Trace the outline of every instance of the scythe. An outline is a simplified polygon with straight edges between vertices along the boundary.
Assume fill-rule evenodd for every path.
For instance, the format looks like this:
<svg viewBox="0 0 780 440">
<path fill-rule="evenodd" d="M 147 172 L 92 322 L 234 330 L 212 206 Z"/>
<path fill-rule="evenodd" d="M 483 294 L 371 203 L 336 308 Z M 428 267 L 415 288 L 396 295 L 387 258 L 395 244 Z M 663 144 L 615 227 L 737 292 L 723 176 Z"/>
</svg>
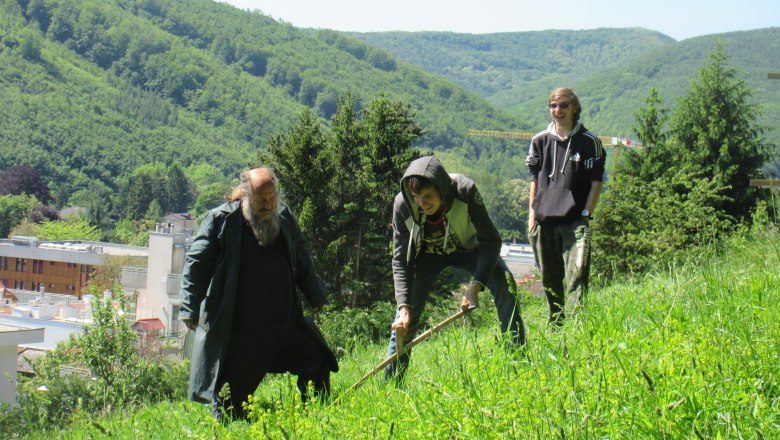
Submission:
<svg viewBox="0 0 780 440">
<path fill-rule="evenodd" d="M 434 333 L 442 329 L 452 323 L 452 322 L 474 310 L 477 307 L 463 308 L 448 318 L 418 336 L 413 340 L 404 346 L 403 341 L 403 336 L 397 339 L 401 341 L 397 346 L 397 351 L 383 361 L 335 399 L 333 403 L 335 406 L 344 396 L 358 388 L 372 376 L 384 368 L 399 357 L 399 351 L 404 353 L 416 345 L 426 340 Z"/>
</svg>

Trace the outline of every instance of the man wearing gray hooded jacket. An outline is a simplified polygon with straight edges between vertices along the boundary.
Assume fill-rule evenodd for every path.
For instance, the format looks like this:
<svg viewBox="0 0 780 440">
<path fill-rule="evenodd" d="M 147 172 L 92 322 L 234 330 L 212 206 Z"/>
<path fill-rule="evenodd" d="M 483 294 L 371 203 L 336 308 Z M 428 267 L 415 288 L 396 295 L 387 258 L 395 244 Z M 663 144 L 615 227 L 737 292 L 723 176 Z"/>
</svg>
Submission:
<svg viewBox="0 0 780 440">
<path fill-rule="evenodd" d="M 525 345 L 525 332 L 516 295 L 516 287 L 513 276 L 500 256 L 501 238 L 489 216 L 480 194 L 474 182 L 465 176 L 448 174 L 437 158 L 429 156 L 414 160 L 407 169 L 401 181 L 401 190 L 395 198 L 393 210 L 393 250 L 392 265 L 397 309 L 388 349 L 388 358 L 396 352 L 396 336 L 403 334 L 405 344 L 414 338 L 432 284 L 444 268 L 452 267 L 473 275 L 465 293 L 462 308 L 478 306 L 478 294 L 485 286 L 491 291 L 497 310 L 502 333 L 509 333 L 511 342 L 519 346 Z M 385 369 L 387 378 L 403 373 L 409 362 L 409 351 Z"/>
</svg>

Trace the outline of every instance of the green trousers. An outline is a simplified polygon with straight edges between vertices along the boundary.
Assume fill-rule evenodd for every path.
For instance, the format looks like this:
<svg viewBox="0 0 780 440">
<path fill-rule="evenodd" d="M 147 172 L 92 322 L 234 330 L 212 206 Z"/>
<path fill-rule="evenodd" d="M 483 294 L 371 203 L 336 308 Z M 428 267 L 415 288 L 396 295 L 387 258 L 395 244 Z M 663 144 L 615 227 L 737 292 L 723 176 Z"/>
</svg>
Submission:
<svg viewBox="0 0 780 440">
<path fill-rule="evenodd" d="M 537 224 L 529 233 L 529 241 L 534 251 L 537 266 L 541 275 L 541 280 L 547 299 L 550 313 L 549 318 L 550 323 L 560 325 L 566 315 L 566 295 L 569 295 L 569 308 L 573 309 L 581 305 L 585 298 L 587 292 L 590 267 L 590 260 L 591 230 L 587 223 L 580 218 L 571 223 L 559 225 L 551 225 Z"/>
</svg>

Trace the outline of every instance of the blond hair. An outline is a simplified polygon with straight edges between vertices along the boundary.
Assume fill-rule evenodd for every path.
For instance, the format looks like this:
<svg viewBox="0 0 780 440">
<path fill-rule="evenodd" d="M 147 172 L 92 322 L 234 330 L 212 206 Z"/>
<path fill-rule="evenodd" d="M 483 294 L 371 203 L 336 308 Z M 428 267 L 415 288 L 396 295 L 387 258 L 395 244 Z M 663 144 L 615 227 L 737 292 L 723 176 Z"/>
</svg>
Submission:
<svg viewBox="0 0 780 440">
<path fill-rule="evenodd" d="M 576 124 L 578 122 L 581 112 L 581 107 L 580 102 L 577 96 L 572 89 L 565 87 L 560 87 L 553 90 L 548 99 L 548 103 L 559 100 L 561 98 L 567 98 L 570 100 L 572 107 L 574 111 L 573 118 L 573 124 Z"/>
</svg>

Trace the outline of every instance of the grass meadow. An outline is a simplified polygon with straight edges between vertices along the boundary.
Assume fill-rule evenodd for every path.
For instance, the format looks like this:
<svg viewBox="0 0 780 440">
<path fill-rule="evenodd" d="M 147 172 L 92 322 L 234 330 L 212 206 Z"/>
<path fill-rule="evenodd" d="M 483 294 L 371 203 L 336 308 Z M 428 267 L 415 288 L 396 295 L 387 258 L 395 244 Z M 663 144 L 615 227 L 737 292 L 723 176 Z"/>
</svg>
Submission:
<svg viewBox="0 0 780 440">
<path fill-rule="evenodd" d="M 337 405 L 314 403 L 302 407 L 292 375 L 269 376 L 256 392 L 250 420 L 223 424 L 212 419 L 206 406 L 183 401 L 119 411 L 98 419 L 83 415 L 68 431 L 56 433 L 62 438 L 246 439 L 367 439 L 616 438 L 780 438 L 780 235 L 775 229 L 744 232 L 714 245 L 691 253 L 655 272 L 592 289 L 586 308 L 555 333 L 547 327 L 545 299 L 523 293 L 523 313 L 528 333 L 528 347 L 519 353 L 501 345 L 495 311 L 487 294 L 481 297 L 483 305 L 470 316 L 456 322 L 414 349 L 411 369 L 401 386 L 385 383 L 381 374 L 372 377 L 361 388 L 340 397 Z M 384 343 L 359 346 L 341 359 L 341 371 L 331 376 L 335 398 L 383 360 L 386 348 Z"/>
</svg>

